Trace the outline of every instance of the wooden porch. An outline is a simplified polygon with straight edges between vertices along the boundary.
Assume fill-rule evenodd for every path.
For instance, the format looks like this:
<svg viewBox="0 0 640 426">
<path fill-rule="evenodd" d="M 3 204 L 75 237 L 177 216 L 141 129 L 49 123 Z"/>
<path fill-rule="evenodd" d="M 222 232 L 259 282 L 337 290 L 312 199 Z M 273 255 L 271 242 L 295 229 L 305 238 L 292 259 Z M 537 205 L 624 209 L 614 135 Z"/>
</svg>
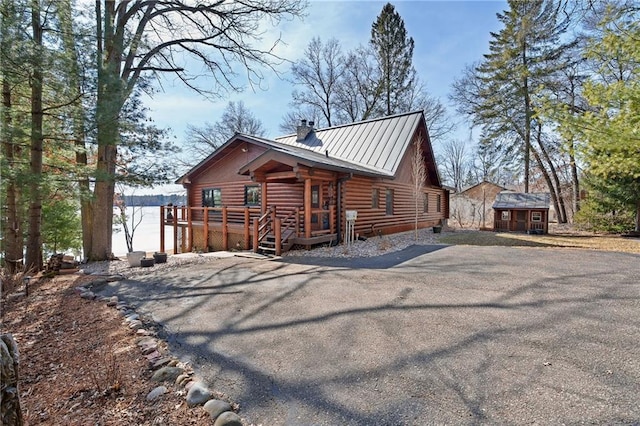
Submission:
<svg viewBox="0 0 640 426">
<path fill-rule="evenodd" d="M 325 208 L 310 209 L 307 215 L 302 207 L 291 209 L 279 209 L 275 206 L 269 206 L 263 214 L 262 208 L 245 206 L 231 207 L 204 207 L 160 206 L 160 251 L 166 251 L 165 238 L 167 234 L 167 227 L 172 234 L 173 253 L 200 251 L 238 249 L 280 255 L 295 245 L 302 245 L 309 248 L 313 245 L 333 241 L 337 238 L 336 227 L 336 213 L 334 205 Z"/>
</svg>

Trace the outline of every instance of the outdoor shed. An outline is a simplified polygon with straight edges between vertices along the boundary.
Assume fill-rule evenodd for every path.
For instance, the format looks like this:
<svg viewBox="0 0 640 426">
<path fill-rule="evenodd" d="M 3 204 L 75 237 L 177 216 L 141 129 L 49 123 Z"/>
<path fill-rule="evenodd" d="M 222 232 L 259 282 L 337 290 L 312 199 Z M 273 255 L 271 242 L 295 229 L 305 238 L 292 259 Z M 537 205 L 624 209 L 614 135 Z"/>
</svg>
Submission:
<svg viewBox="0 0 640 426">
<path fill-rule="evenodd" d="M 548 233 L 550 193 L 524 193 L 502 192 L 496 195 L 496 199 L 493 205 L 494 215 L 494 231 L 538 233 L 544 234 Z"/>
</svg>

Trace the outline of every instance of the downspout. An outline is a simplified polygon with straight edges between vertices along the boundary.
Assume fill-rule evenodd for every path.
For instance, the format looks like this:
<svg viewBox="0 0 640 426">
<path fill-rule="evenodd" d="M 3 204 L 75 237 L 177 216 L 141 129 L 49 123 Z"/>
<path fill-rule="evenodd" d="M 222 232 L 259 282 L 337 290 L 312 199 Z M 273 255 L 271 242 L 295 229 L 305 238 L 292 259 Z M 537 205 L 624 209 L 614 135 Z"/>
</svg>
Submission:
<svg viewBox="0 0 640 426">
<path fill-rule="evenodd" d="M 341 233 L 342 204 L 341 199 L 342 201 L 342 183 L 352 179 L 354 173 L 350 173 L 348 176 L 344 177 L 338 179 L 337 184 L 337 206 L 336 231 L 337 231 L 336 246 L 342 242 Z"/>
</svg>

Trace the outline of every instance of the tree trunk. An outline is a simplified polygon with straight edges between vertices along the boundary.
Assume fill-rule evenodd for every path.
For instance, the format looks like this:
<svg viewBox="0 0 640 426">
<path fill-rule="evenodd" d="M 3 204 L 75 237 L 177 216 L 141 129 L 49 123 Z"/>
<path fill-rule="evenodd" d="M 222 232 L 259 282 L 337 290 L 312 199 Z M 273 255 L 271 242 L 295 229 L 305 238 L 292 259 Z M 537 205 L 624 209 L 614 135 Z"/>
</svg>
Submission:
<svg viewBox="0 0 640 426">
<path fill-rule="evenodd" d="M 43 138 L 42 128 L 43 124 L 42 93 L 42 29 L 40 21 L 40 7 L 39 0 L 31 0 L 31 12 L 34 50 L 32 59 L 31 98 L 31 138 L 30 159 L 31 163 L 30 172 L 30 186 L 29 224 L 26 251 L 26 270 L 40 271 L 43 266 L 41 225 L 42 221 L 42 192 Z"/>
<path fill-rule="evenodd" d="M 13 140 L 11 107 L 12 108 L 10 83 L 9 85 L 7 74 L 3 72 L 2 91 L 2 103 L 3 107 L 2 122 L 2 153 L 8 166 L 14 171 L 2 177 L 5 187 L 5 198 L 2 202 L 6 209 L 6 213 L 2 219 L 2 230 L 4 242 L 4 254 L 5 266 L 10 275 L 18 272 L 22 264 L 23 250 L 23 237 L 19 211 L 20 199 L 19 186 L 16 182 L 16 173 L 19 168 L 14 166 L 21 154 L 20 144 L 15 144 Z M 0 41 L 2 45 L 1 49 L 4 53 L 7 46 L 5 42 Z"/>
<path fill-rule="evenodd" d="M 16 342 L 11 334 L 2 334 L 0 337 L 0 377 L 2 377 L 0 391 L 0 416 L 1 424 L 7 426 L 20 426 L 24 424 L 20 404 L 18 384 L 19 382 L 19 354 Z"/>
<path fill-rule="evenodd" d="M 72 109 L 72 130 L 74 137 L 76 163 L 80 168 L 78 179 L 79 192 L 81 211 L 81 221 L 84 259 L 88 259 L 91 252 L 92 242 L 91 234 L 92 228 L 92 196 L 87 169 L 88 164 L 87 151 L 85 143 L 85 119 L 84 108 L 81 101 L 82 89 L 80 79 L 79 59 L 74 38 L 75 32 L 73 26 L 71 0 L 61 0 L 59 7 L 59 13 L 62 39 L 65 51 L 68 56 L 67 76 L 72 97 L 77 99 Z"/>
<path fill-rule="evenodd" d="M 559 210 L 557 210 L 558 218 L 558 223 L 567 223 L 567 216 L 565 204 L 562 195 L 562 189 L 558 175 L 555 167 L 541 139 L 542 130 L 542 126 L 539 122 L 537 132 L 537 141 L 541 151 L 549 167 L 550 174 L 553 179 L 554 186 L 557 196 L 558 202 L 558 206 Z"/>
<path fill-rule="evenodd" d="M 558 215 L 560 210 L 558 193 L 556 189 L 554 188 L 553 183 L 550 176 L 543 163 L 536 149 L 532 149 L 531 151 L 541 171 L 549 189 L 553 205 L 555 210 Z"/>
<path fill-rule="evenodd" d="M 112 257 L 113 200 L 115 189 L 115 170 L 117 151 L 117 144 L 119 133 L 119 115 L 123 102 L 122 98 L 123 94 L 122 84 L 120 78 L 120 65 L 122 46 L 117 43 L 116 36 L 114 32 L 115 4 L 109 1 L 105 2 L 103 34 L 100 22 L 100 0 L 96 0 L 96 4 L 98 25 L 97 24 L 98 38 L 98 90 L 96 107 L 98 155 L 96 169 L 94 194 L 92 205 L 91 241 L 89 255 L 89 260 L 106 260 Z M 107 55 L 103 59 L 103 52 Z"/>
</svg>

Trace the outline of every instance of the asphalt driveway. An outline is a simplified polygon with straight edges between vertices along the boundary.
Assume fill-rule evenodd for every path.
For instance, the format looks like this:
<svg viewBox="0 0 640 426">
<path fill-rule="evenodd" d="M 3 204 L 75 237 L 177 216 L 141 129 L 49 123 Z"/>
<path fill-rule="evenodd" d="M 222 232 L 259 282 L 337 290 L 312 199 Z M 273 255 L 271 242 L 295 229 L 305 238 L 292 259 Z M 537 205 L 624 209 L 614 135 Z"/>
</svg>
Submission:
<svg viewBox="0 0 640 426">
<path fill-rule="evenodd" d="M 355 261 L 297 258 L 279 262 L 232 258 L 148 276 L 141 280 L 112 283 L 102 293 L 117 294 L 163 325 L 175 354 L 191 362 L 208 384 L 240 404 L 242 416 L 259 425 L 394 425 L 453 424 L 574 424 L 579 423 L 632 424 L 640 422 L 640 256 L 580 250 L 494 247 L 413 247 L 391 256 Z"/>
</svg>

